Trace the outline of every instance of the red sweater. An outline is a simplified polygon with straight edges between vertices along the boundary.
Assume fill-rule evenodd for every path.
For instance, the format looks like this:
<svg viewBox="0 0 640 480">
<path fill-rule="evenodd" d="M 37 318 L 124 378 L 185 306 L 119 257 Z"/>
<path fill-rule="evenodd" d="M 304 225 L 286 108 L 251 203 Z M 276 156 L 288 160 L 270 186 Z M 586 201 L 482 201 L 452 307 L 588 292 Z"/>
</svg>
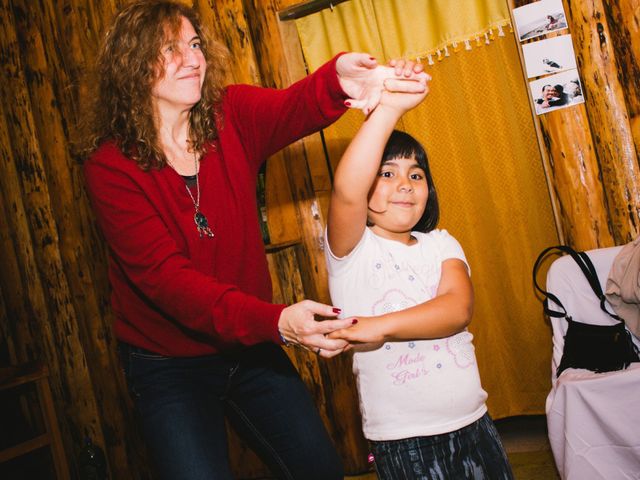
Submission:
<svg viewBox="0 0 640 480">
<path fill-rule="evenodd" d="M 219 138 L 201 159 L 199 176 L 201 195 L 200 210 L 207 218 L 215 237 L 200 237 L 194 223 L 194 205 L 185 188 L 185 180 L 170 167 L 144 172 L 112 142 L 104 143 L 85 164 L 84 171 L 89 193 L 98 221 L 110 248 L 109 273 L 117 339 L 168 356 L 194 356 L 214 353 L 240 345 L 250 345 L 267 341 L 280 343 L 277 322 L 284 305 L 272 305 L 271 283 L 258 221 L 255 192 L 257 171 L 266 158 L 294 141 L 332 123 L 346 110 L 343 104 L 345 96 L 336 77 L 335 58 L 315 73 L 286 89 L 278 90 L 242 85 L 228 86 L 222 105 L 223 122 L 219 127 Z"/>
</svg>

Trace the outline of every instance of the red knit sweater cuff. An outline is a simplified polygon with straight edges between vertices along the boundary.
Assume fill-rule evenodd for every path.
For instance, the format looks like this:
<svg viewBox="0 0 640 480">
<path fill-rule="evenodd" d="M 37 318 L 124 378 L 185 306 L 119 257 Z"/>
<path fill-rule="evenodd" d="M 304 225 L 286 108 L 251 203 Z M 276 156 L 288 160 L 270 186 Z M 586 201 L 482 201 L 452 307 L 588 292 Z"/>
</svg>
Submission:
<svg viewBox="0 0 640 480">
<path fill-rule="evenodd" d="M 278 328 L 278 323 L 282 310 L 287 306 L 283 304 L 276 304 L 266 303 L 260 300 L 256 299 L 255 304 L 251 303 L 245 305 L 245 309 L 255 309 L 254 314 L 248 314 L 246 318 L 256 318 L 261 319 L 255 324 L 251 326 L 252 335 L 264 341 L 268 341 L 279 344 L 283 343 L 280 336 Z"/>
<path fill-rule="evenodd" d="M 327 91 L 332 104 L 332 112 L 325 112 L 325 116 L 329 119 L 342 114 L 348 109 L 344 104 L 344 101 L 348 99 L 348 96 L 341 87 L 336 67 L 336 63 L 339 57 L 345 54 L 347 52 L 341 52 L 328 62 L 322 66 L 317 70 L 329 70 L 325 76 L 326 84 L 321 88 L 326 88 Z"/>
</svg>

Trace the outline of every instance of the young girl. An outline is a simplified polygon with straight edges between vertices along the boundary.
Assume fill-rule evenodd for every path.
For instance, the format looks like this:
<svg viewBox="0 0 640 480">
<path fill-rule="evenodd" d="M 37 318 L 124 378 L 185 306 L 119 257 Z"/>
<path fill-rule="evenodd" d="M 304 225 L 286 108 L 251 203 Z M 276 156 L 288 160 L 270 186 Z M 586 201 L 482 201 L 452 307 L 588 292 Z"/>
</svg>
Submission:
<svg viewBox="0 0 640 480">
<path fill-rule="evenodd" d="M 435 230 L 439 215 L 438 201 L 424 149 L 414 138 L 393 128 L 401 115 L 421 102 L 426 94 L 384 94 L 380 103 L 367 119 L 347 149 L 336 171 L 327 228 L 329 282 L 333 303 L 342 307 L 344 317 L 358 316 L 357 324 L 329 335 L 356 344 L 353 369 L 357 377 L 364 434 L 371 444 L 378 476 L 383 479 L 512 479 L 512 473 L 495 428 L 485 405 L 487 394 L 481 387 L 471 335 L 466 329 L 472 314 L 473 294 L 466 260 L 460 244 L 444 230 Z"/>
</svg>

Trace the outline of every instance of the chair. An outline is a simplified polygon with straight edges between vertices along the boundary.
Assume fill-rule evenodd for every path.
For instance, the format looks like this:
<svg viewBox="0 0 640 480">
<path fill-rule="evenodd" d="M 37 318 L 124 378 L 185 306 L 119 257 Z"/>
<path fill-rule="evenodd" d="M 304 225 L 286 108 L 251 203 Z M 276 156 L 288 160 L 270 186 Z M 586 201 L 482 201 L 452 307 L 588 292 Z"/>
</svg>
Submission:
<svg viewBox="0 0 640 480">
<path fill-rule="evenodd" d="M 556 370 L 562 356 L 567 323 L 563 318 L 550 317 L 553 333 L 552 376 L 552 388 L 546 400 L 546 410 L 549 438 L 558 471 L 563 480 L 640 479 L 640 415 L 639 411 L 640 391 L 640 363 L 633 363 L 625 370 L 597 374 L 587 370 L 568 368 L 556 379 Z M 547 275 L 546 290 L 557 296 L 573 319 L 585 323 L 607 325 L 616 323 L 600 309 L 599 302 L 579 268 L 569 255 L 558 258 L 552 264 Z M 600 282 L 604 291 L 611 264 L 622 247 L 614 247 L 587 251 L 597 271 Z M 549 301 L 550 310 L 561 311 L 553 302 Z M 640 347 L 640 339 L 633 337 L 634 343 Z"/>
<path fill-rule="evenodd" d="M 45 365 L 38 362 L 33 362 L 16 366 L 0 367 L 0 392 L 2 392 L 31 383 L 35 384 L 45 429 L 45 433 L 28 440 L 0 451 L 0 463 L 8 461 L 46 446 L 50 447 L 54 466 L 57 478 L 63 480 L 70 478 L 69 470 L 57 421 L 48 379 L 48 371 Z"/>
</svg>

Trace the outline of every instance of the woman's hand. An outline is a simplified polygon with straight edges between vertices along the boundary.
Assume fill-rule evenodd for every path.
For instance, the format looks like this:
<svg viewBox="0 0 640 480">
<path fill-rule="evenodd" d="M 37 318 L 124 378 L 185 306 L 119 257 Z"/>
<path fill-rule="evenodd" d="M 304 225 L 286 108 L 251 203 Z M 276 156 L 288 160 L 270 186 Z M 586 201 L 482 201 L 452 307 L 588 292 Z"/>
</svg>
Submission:
<svg viewBox="0 0 640 480">
<path fill-rule="evenodd" d="M 400 93 L 422 93 L 427 91 L 427 83 L 430 79 L 429 75 L 424 72 L 421 64 L 412 61 L 398 60 L 391 60 L 388 66 L 380 66 L 374 58 L 365 53 L 347 53 L 338 58 L 336 65 L 339 80 L 344 92 L 351 98 L 344 103 L 353 108 L 361 109 L 367 115 L 377 106 L 384 90 Z"/>
<path fill-rule="evenodd" d="M 315 315 L 326 317 L 334 317 L 341 311 L 334 307 L 309 300 L 304 300 L 284 309 L 281 313 L 278 323 L 280 333 L 288 344 L 298 345 L 323 357 L 330 358 L 339 354 L 349 348 L 348 341 L 330 338 L 326 335 L 336 330 L 347 329 L 358 321 L 352 318 L 337 320 L 330 320 L 316 321 Z"/>
</svg>

